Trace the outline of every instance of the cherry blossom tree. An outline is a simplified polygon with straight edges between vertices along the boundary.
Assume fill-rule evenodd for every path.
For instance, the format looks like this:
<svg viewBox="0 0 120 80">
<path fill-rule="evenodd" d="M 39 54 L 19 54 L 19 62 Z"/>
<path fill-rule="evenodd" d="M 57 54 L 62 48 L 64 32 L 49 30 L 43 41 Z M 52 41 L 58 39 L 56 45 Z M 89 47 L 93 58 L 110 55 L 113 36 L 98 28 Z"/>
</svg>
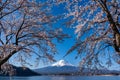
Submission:
<svg viewBox="0 0 120 80">
<path fill-rule="evenodd" d="M 75 45 L 72 46 L 70 50 L 69 49 L 66 55 L 67 55 L 73 51 L 77 50 L 78 54 L 76 57 L 80 56 L 81 60 L 80 64 L 82 64 L 86 66 L 91 66 L 97 68 L 97 63 L 100 67 L 102 63 L 103 62 L 109 65 L 109 67 L 112 63 L 112 59 L 119 64 L 120 64 L 120 0 L 71 0 L 57 0 L 57 3 L 62 4 L 64 4 L 66 8 L 66 14 L 65 18 L 69 19 L 66 21 L 66 25 L 71 27 L 74 28 L 75 28 L 75 34 L 77 34 L 77 40 L 75 44 Z M 108 58 L 104 60 L 106 61 L 103 61 L 103 54 L 105 58 Z"/>
<path fill-rule="evenodd" d="M 24 64 L 28 63 L 28 64 L 30 63 L 26 62 L 28 58 L 36 55 L 36 59 L 48 59 L 54 61 L 53 57 L 54 53 L 56 53 L 55 45 L 53 40 L 57 39 L 58 40 L 62 40 L 68 36 L 62 32 L 62 29 L 54 27 L 53 24 L 57 22 L 58 18 L 57 16 L 53 16 L 51 12 L 51 9 L 52 5 L 47 1 L 41 2 L 43 1 L 29 0 L 0 0 L 0 66 L 9 61 L 9 59 L 15 55 L 17 55 L 18 56 L 16 61 L 18 60 Z"/>
</svg>

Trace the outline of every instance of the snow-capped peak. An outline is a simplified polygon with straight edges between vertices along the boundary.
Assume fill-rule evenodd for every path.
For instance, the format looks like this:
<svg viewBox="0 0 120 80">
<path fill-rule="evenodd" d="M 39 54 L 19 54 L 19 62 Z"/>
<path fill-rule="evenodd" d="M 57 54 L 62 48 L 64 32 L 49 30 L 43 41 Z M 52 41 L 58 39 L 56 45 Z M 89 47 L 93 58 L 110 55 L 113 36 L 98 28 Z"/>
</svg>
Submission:
<svg viewBox="0 0 120 80">
<path fill-rule="evenodd" d="M 59 61 L 51 65 L 54 66 L 72 66 L 74 65 L 70 64 L 67 62 L 63 60 L 59 60 Z"/>
</svg>

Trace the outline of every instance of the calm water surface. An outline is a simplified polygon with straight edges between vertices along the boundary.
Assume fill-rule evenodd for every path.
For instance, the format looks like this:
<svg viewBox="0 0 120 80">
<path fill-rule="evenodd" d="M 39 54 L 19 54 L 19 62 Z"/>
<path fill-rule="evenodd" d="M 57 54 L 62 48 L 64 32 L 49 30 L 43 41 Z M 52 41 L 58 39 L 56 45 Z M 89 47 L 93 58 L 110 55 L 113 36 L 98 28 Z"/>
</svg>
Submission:
<svg viewBox="0 0 120 80">
<path fill-rule="evenodd" d="M 0 80 L 120 80 L 120 76 L 34 76 L 32 77 L 0 77 Z"/>
</svg>

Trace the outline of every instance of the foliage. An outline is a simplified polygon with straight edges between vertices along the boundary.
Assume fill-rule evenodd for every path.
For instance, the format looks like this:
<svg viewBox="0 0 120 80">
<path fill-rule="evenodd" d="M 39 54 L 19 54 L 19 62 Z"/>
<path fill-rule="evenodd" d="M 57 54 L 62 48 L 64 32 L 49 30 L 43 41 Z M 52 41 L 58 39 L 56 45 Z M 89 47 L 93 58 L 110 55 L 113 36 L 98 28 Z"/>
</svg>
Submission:
<svg viewBox="0 0 120 80">
<path fill-rule="evenodd" d="M 36 54 L 36 59 L 40 60 L 41 59 L 48 59 L 54 61 L 55 61 L 53 58 L 53 54 L 56 53 L 55 46 L 55 45 L 53 42 L 53 40 L 57 39 L 58 40 L 62 40 L 67 37 L 67 35 L 63 33 L 61 29 L 59 28 L 54 27 L 53 24 L 55 24 L 57 22 L 58 18 L 57 16 L 53 16 L 51 12 L 51 8 L 52 6 L 48 1 L 44 1 L 28 0 L 0 0 L 0 66 L 7 62 L 15 53 L 17 56 L 17 60 L 24 64 L 28 64 L 30 63 L 26 62 L 28 58 L 34 55 L 34 58 Z"/>
<path fill-rule="evenodd" d="M 67 53 L 66 55 L 67 55 L 73 51 L 75 50 L 79 53 L 78 54 L 76 57 L 76 59 L 79 55 L 81 59 L 81 63 L 79 63 L 84 65 L 84 66 L 97 68 L 101 66 L 102 68 L 102 62 L 107 64 L 110 66 L 112 63 L 112 59 L 118 63 L 119 65 L 120 63 L 120 42 L 120 0 L 58 0 L 56 1 L 60 3 L 58 4 L 65 4 L 66 6 L 66 14 L 65 18 L 66 18 L 70 19 L 66 22 L 66 25 L 75 28 L 75 34 L 77 34 L 77 40 L 76 42 Z M 109 61 L 104 61 L 104 60 L 108 60 Z M 106 58 L 108 59 L 103 59 Z"/>
</svg>

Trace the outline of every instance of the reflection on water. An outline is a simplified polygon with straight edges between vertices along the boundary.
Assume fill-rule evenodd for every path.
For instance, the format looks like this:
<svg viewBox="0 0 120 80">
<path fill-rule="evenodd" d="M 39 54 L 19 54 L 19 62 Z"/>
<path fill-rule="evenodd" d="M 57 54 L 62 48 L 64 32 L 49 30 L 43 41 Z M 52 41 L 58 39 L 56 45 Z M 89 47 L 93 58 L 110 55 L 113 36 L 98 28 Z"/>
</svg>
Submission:
<svg viewBox="0 0 120 80">
<path fill-rule="evenodd" d="M 33 76 L 31 77 L 0 77 L 0 80 L 120 80 L 120 76 Z"/>
<path fill-rule="evenodd" d="M 66 80 L 67 77 L 60 76 L 58 77 L 52 77 L 51 80 Z"/>
</svg>

